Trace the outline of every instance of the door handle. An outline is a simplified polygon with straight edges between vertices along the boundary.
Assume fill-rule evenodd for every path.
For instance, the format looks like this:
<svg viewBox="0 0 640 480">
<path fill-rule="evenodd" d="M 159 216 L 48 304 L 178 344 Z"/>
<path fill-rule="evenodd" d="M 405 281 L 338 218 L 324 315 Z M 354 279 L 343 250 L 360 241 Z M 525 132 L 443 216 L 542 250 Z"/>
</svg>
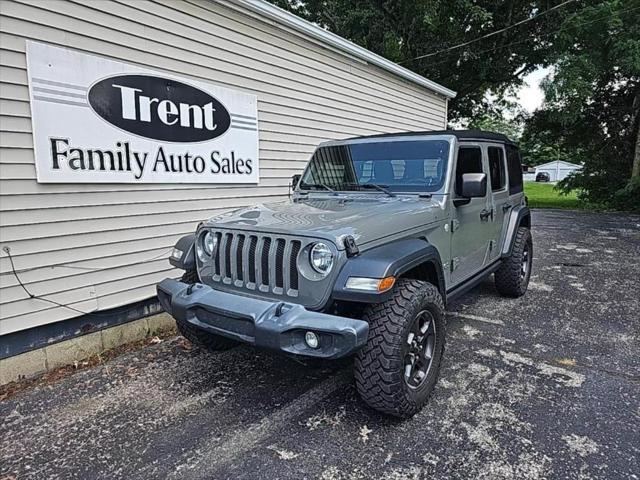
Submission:
<svg viewBox="0 0 640 480">
<path fill-rule="evenodd" d="M 480 219 L 484 221 L 485 220 L 492 216 L 493 212 L 493 210 L 491 210 L 483 209 L 480 213 Z"/>
<path fill-rule="evenodd" d="M 503 212 L 507 212 L 511 207 L 511 205 L 509 204 L 504 204 L 502 207 Z"/>
</svg>

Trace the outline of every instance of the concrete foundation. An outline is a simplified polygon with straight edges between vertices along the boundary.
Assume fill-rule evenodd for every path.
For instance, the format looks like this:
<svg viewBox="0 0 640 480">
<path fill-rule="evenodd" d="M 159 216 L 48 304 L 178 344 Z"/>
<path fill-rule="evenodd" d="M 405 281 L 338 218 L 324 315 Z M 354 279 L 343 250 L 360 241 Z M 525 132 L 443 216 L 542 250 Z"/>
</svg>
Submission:
<svg viewBox="0 0 640 480">
<path fill-rule="evenodd" d="M 41 348 L 0 360 L 0 386 L 13 381 L 35 376 L 62 366 L 86 359 L 92 356 L 128 343 L 137 341 L 175 329 L 175 321 L 165 312 L 85 335 L 80 336 Z"/>
</svg>

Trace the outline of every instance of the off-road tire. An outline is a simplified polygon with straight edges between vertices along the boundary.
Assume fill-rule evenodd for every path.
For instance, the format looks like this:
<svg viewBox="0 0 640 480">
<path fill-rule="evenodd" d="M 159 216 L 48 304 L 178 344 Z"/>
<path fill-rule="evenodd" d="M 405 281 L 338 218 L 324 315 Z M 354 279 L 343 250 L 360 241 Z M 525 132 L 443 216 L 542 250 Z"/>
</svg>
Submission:
<svg viewBox="0 0 640 480">
<path fill-rule="evenodd" d="M 357 353 L 354 364 L 354 375 L 358 392 L 364 401 L 373 408 L 384 413 L 403 418 L 410 417 L 419 411 L 427 401 L 436 384 L 445 344 L 445 320 L 443 299 L 437 288 L 432 283 L 400 278 L 396 284 L 391 298 L 382 303 L 370 305 L 365 311 L 363 318 L 369 323 L 369 334 L 367 342 Z M 431 366 L 422 384 L 416 388 L 410 388 L 404 377 L 405 356 L 408 352 L 408 337 L 417 315 L 425 309 L 432 315 L 436 329 L 434 351 Z"/>
<path fill-rule="evenodd" d="M 176 319 L 176 324 L 180 334 L 193 344 L 209 351 L 222 351 L 227 350 L 236 346 L 238 342 L 218 335 L 212 334 L 196 327 L 186 322 Z M 181 281 L 185 283 L 192 284 L 200 281 L 196 270 L 187 270 L 182 276 Z"/>
<path fill-rule="evenodd" d="M 520 297 L 526 292 L 529 282 L 531 274 L 533 254 L 533 248 L 531 232 L 527 227 L 519 227 L 516 233 L 516 235 L 510 256 L 504 259 L 502 264 L 495 273 L 494 278 L 496 288 L 501 295 L 509 297 Z M 529 264 L 525 275 L 522 274 L 523 261 L 526 252 Z"/>
</svg>

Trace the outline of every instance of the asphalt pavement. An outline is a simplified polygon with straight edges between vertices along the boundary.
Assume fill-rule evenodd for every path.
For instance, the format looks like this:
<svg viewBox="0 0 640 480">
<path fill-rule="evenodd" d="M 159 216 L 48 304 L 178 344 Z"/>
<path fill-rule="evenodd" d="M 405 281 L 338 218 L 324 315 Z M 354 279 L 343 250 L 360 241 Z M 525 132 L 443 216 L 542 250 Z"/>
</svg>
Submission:
<svg viewBox="0 0 640 480">
<path fill-rule="evenodd" d="M 638 479 L 640 468 L 640 217 L 550 210 L 533 212 L 534 270 L 528 294 L 517 300 L 499 297 L 490 279 L 449 307 L 447 341 L 444 364 L 434 395 L 421 413 L 406 421 L 384 417 L 369 409 L 356 395 L 349 361 L 326 367 L 309 367 L 280 356 L 243 347 L 214 355 L 191 347 L 180 337 L 172 338 L 47 385 L 26 390 L 0 403 L 0 478 L 37 479 L 157 479 L 420 479 L 424 478 L 489 479 Z"/>
</svg>

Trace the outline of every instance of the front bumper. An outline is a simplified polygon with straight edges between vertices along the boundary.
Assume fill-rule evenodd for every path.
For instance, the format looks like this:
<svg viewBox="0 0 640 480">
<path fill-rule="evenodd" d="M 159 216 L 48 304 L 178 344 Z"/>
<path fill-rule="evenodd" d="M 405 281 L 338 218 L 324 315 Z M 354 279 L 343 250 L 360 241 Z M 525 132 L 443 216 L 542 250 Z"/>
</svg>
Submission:
<svg viewBox="0 0 640 480">
<path fill-rule="evenodd" d="M 164 309 L 177 320 L 185 321 L 205 331 L 250 344 L 293 354 L 330 359 L 340 358 L 354 352 L 366 342 L 368 334 L 368 323 L 363 321 L 310 311 L 300 305 L 284 302 L 261 300 L 219 291 L 200 283 L 191 285 L 172 279 L 166 279 L 157 285 L 158 298 Z M 304 338 L 307 331 L 313 331 L 320 339 L 318 348 L 313 349 L 306 345 Z"/>
</svg>

